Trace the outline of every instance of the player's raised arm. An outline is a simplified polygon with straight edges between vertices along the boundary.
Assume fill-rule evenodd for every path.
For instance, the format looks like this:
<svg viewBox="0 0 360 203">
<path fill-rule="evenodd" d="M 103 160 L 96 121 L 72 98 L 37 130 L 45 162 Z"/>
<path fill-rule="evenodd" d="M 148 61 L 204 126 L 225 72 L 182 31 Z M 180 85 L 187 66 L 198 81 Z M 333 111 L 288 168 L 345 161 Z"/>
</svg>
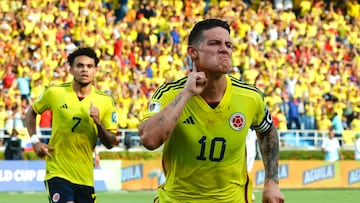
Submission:
<svg viewBox="0 0 360 203">
<path fill-rule="evenodd" d="M 179 92 L 175 99 L 159 112 L 149 118 L 140 124 L 139 129 L 139 133 L 143 146 L 150 150 L 153 150 L 161 146 L 169 137 L 172 133 L 181 114 L 187 102 L 192 96 L 200 94 L 204 90 L 207 85 L 207 79 L 204 72 L 197 72 L 196 64 L 194 64 L 192 72 L 188 75 L 188 79 L 184 89 Z"/>
</svg>

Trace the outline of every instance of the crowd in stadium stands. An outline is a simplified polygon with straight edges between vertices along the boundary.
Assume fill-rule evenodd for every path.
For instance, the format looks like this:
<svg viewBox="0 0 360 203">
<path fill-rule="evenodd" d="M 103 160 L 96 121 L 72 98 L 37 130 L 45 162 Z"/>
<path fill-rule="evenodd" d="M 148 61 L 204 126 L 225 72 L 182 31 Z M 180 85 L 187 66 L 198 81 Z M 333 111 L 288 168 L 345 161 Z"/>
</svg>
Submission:
<svg viewBox="0 0 360 203">
<path fill-rule="evenodd" d="M 98 88 L 113 96 L 117 106 L 119 128 L 137 128 L 149 98 L 156 87 L 165 82 L 170 82 L 185 76 L 193 66 L 186 55 L 186 49 L 188 32 L 198 20 L 211 17 L 222 18 L 230 23 L 234 31 L 231 35 L 234 41 L 233 58 L 233 69 L 229 74 L 255 85 L 263 91 L 274 120 L 279 130 L 294 129 L 309 129 L 328 130 L 331 125 L 338 131 L 349 128 L 360 132 L 360 5 L 357 0 L 333 1 L 307 0 L 291 2 L 290 6 L 282 7 L 280 1 L 246 1 L 160 0 L 154 1 L 118 0 L 1 0 L 0 5 L 0 77 L 2 81 L 0 91 L 0 128 L 11 129 L 15 123 L 21 127 L 21 121 L 27 108 L 46 86 L 66 82 L 71 79 L 66 61 L 67 55 L 79 46 L 87 46 L 94 47 L 101 58 L 100 71 L 96 84 Z"/>
</svg>

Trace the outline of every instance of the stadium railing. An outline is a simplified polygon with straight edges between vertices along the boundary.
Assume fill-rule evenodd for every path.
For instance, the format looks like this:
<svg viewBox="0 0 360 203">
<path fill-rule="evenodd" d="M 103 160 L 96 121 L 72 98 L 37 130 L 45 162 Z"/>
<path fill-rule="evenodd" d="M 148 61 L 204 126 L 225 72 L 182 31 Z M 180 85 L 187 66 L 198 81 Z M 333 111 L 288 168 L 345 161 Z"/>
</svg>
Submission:
<svg viewBox="0 0 360 203">
<path fill-rule="evenodd" d="M 279 131 L 280 149 L 294 149 L 315 150 L 319 150 L 321 147 L 324 138 L 327 137 L 327 131 L 315 130 L 287 130 L 285 131 Z M 137 129 L 118 129 L 117 135 L 117 139 L 116 146 L 110 151 L 122 151 L 126 150 L 131 151 L 140 151 L 145 149 L 142 147 L 140 138 L 138 134 Z M 354 145 L 353 138 L 356 132 L 348 131 L 344 131 L 343 136 L 339 138 L 342 142 L 342 149 L 353 149 Z M 5 130 L 0 128 L 0 151 L 4 149 L 4 142 L 10 135 L 5 133 Z M 41 139 L 49 139 L 51 135 L 42 135 L 41 132 L 51 131 L 51 128 L 39 128 L 38 133 Z M 20 133 L 19 137 L 26 138 L 27 134 L 26 129 L 18 130 L 19 134 Z M 99 141 L 97 144 L 100 150 L 106 150 Z"/>
</svg>

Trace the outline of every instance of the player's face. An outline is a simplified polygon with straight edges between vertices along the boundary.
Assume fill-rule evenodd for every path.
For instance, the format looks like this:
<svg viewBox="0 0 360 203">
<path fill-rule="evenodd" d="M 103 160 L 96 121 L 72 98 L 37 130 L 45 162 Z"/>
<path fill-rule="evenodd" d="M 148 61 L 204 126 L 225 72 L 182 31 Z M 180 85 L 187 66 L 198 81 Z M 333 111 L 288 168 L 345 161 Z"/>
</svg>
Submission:
<svg viewBox="0 0 360 203">
<path fill-rule="evenodd" d="M 229 33 L 224 28 L 218 27 L 213 28 L 203 32 L 204 39 L 199 45 L 197 49 L 197 56 L 199 60 L 199 69 L 206 72 L 211 73 L 211 72 L 216 73 L 216 72 L 223 73 L 227 73 L 231 69 L 232 65 L 232 49 L 233 45 Z"/>
<path fill-rule="evenodd" d="M 90 84 L 93 82 L 96 72 L 95 60 L 87 56 L 79 56 L 75 58 L 73 66 L 70 69 L 74 77 L 74 80 L 80 84 L 81 86 L 85 86 Z"/>
</svg>

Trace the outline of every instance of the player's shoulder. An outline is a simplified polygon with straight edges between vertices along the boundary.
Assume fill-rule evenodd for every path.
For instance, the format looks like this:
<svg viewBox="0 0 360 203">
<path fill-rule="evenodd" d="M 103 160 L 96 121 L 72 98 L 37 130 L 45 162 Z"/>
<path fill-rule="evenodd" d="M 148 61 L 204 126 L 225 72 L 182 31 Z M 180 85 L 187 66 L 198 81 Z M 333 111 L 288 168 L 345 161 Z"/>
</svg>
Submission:
<svg viewBox="0 0 360 203">
<path fill-rule="evenodd" d="M 97 88 L 95 88 L 94 91 L 94 93 L 98 96 L 109 98 L 111 98 L 111 96 L 105 92 Z"/>
<path fill-rule="evenodd" d="M 173 93 L 179 91 L 179 90 L 184 88 L 185 85 L 188 78 L 187 76 L 178 80 L 170 82 L 167 82 L 161 85 L 154 93 L 152 97 L 152 99 L 159 99 L 164 96 L 164 95 Z"/>
<path fill-rule="evenodd" d="M 45 91 L 59 91 L 67 89 L 65 88 L 69 88 L 71 87 L 71 83 L 69 81 L 68 83 L 52 84 L 51 84 L 47 86 L 45 86 Z"/>
<path fill-rule="evenodd" d="M 99 89 L 95 88 L 93 92 L 93 95 L 96 97 L 93 99 L 99 100 L 104 102 L 113 101 L 113 97 L 109 94 Z"/>
<path fill-rule="evenodd" d="M 94 97 L 92 98 L 103 103 L 109 103 L 107 102 L 113 103 L 114 106 L 115 104 L 115 102 L 113 97 L 109 94 L 99 89 L 95 88 L 94 91 L 93 95 L 96 95 L 91 97 Z"/>
<path fill-rule="evenodd" d="M 240 89 L 244 91 L 247 91 L 252 94 L 262 96 L 260 97 L 264 97 L 264 93 L 254 85 L 252 84 L 246 83 L 246 82 L 236 78 L 232 76 L 228 76 L 230 77 L 232 87 L 237 88 L 235 89 Z"/>
<path fill-rule="evenodd" d="M 71 87 L 71 82 L 67 82 L 67 83 L 51 84 L 45 87 L 46 89 L 49 88 L 62 88 Z"/>
</svg>

